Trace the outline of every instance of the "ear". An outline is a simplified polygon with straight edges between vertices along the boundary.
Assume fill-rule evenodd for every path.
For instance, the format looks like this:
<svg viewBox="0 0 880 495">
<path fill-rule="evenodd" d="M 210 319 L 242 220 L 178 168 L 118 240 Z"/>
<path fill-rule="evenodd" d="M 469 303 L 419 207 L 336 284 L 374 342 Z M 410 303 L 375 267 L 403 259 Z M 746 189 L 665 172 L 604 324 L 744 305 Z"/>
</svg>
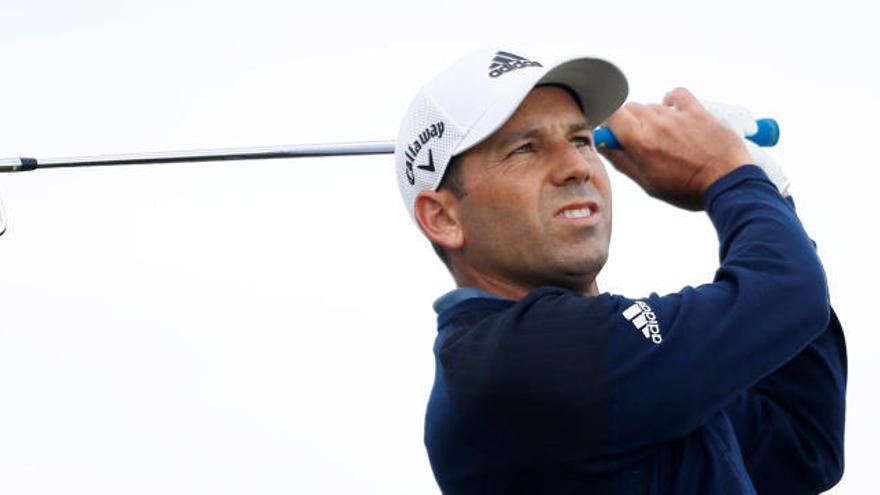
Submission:
<svg viewBox="0 0 880 495">
<path fill-rule="evenodd" d="M 450 190 L 442 190 L 440 191 L 422 191 L 416 196 L 414 208 L 415 216 L 422 230 L 430 240 L 448 250 L 458 250 L 464 245 L 464 234 L 460 220 L 459 201 Z"/>
</svg>

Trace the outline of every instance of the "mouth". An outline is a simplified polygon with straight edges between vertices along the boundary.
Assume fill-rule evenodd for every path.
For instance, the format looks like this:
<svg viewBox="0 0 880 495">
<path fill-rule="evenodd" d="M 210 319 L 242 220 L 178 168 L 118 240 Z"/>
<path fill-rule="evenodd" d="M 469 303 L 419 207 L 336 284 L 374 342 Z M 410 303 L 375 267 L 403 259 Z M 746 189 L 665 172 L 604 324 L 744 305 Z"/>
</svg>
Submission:
<svg viewBox="0 0 880 495">
<path fill-rule="evenodd" d="M 581 202 L 567 205 L 559 209 L 553 217 L 567 221 L 583 222 L 597 219 L 596 218 L 599 210 L 598 205 L 594 202 Z"/>
</svg>

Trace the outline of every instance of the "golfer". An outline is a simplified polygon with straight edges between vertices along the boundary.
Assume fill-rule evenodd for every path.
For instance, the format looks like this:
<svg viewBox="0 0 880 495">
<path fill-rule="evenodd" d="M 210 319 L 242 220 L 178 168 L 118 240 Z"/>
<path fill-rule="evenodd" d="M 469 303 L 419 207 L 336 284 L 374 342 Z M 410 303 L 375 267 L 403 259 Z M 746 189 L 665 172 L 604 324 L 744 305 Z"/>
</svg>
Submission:
<svg viewBox="0 0 880 495">
<path fill-rule="evenodd" d="M 437 300 L 436 377 L 428 404 L 424 437 L 435 478 L 444 493 L 761 494 L 814 494 L 830 489 L 842 476 L 846 358 L 841 324 L 830 307 L 826 278 L 815 248 L 799 221 L 783 174 L 759 149 L 747 147 L 732 119 L 717 118 L 686 89 L 672 89 L 659 104 L 624 103 L 628 89 L 624 74 L 610 62 L 594 58 L 572 58 L 551 64 L 514 52 L 493 50 L 471 54 L 441 73 L 418 93 L 404 118 L 396 145 L 397 178 L 408 212 L 450 270 L 458 288 Z M 631 298 L 601 292 L 595 281 L 607 258 L 612 222 L 612 197 L 607 173 L 593 140 L 593 128 L 606 121 L 623 148 L 601 153 L 653 197 L 690 210 L 705 210 L 719 237 L 720 263 L 713 282 L 670 294 Z M 656 242 L 677 242 L 672 237 L 644 241 L 645 257 Z"/>
</svg>

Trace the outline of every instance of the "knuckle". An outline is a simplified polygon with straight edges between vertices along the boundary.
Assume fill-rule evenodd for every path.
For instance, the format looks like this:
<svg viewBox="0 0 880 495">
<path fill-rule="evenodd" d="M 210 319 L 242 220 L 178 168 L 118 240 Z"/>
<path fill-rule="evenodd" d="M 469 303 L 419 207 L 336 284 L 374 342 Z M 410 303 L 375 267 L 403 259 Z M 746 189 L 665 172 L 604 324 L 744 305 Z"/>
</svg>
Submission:
<svg viewBox="0 0 880 495">
<path fill-rule="evenodd" d="M 662 113 L 667 111 L 670 109 L 666 106 L 661 104 L 655 103 L 651 104 L 647 106 L 652 110 L 656 112 Z"/>
<path fill-rule="evenodd" d="M 654 154 L 660 151 L 662 147 L 660 139 L 657 139 L 653 136 L 646 136 L 641 142 L 641 149 L 645 152 L 649 154 Z"/>
<path fill-rule="evenodd" d="M 679 86 L 669 91 L 663 101 L 672 102 L 690 102 L 696 98 L 692 94 L 686 87 Z"/>
<path fill-rule="evenodd" d="M 690 95 L 691 93 L 687 88 L 682 86 L 678 86 L 673 89 L 671 93 L 672 93 L 677 96 L 683 96 Z"/>
<path fill-rule="evenodd" d="M 672 118 L 660 118 L 654 120 L 653 125 L 657 133 L 663 136 L 668 136 L 673 135 L 676 131 L 680 129 L 680 124 L 676 122 L 676 119 Z"/>
<path fill-rule="evenodd" d="M 633 111 L 637 111 L 642 110 L 644 106 L 637 102 L 631 101 L 626 103 L 623 107 L 626 110 L 631 112 Z"/>
</svg>

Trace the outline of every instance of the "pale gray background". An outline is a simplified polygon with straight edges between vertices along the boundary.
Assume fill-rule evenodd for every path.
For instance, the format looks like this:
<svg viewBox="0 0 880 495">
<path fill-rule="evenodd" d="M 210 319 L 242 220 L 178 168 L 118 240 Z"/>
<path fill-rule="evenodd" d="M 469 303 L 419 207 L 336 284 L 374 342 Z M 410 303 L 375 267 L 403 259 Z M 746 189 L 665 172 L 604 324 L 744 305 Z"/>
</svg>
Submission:
<svg viewBox="0 0 880 495">
<path fill-rule="evenodd" d="M 0 188 L 11 226 L 0 242 L 0 492 L 5 494 L 302 493 L 436 493 L 422 441 L 422 419 L 433 374 L 434 298 L 452 287 L 452 281 L 407 217 L 397 191 L 391 156 L 104 168 L 0 175 Z M 868 2 L 459 2 L 81 1 L 0 0 L 0 156 L 49 156 L 360 140 L 390 140 L 411 97 L 436 71 L 476 47 L 499 46 L 530 56 L 593 53 L 616 61 L 629 77 L 632 100 L 656 101 L 673 86 L 686 85 L 702 98 L 742 103 L 782 124 L 782 141 L 772 152 L 790 176 L 802 220 L 819 245 L 834 301 L 847 333 L 850 356 L 846 475 L 834 494 L 857 494 L 873 486 L 880 406 L 874 382 L 880 369 L 875 304 L 876 114 L 880 111 L 877 12 Z M 626 178 L 613 171 L 615 226 L 610 258 L 599 289 L 634 296 L 710 281 L 718 259 L 714 233 L 705 215 L 680 211 L 648 198 Z"/>
</svg>

